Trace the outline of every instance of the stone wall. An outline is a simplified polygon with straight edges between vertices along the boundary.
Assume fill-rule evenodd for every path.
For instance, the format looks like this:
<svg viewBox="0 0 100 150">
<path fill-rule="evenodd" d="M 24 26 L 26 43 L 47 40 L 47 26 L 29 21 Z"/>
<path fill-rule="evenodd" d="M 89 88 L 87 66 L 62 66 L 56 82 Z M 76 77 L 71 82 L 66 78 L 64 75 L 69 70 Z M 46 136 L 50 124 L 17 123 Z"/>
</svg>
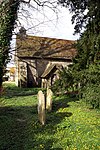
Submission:
<svg viewBox="0 0 100 150">
<path fill-rule="evenodd" d="M 22 61 L 18 59 L 16 62 L 16 70 L 15 81 L 17 86 L 22 87 L 41 87 L 41 76 L 43 73 L 48 63 L 48 61 L 40 59 L 41 60 L 22 60 Z"/>
<path fill-rule="evenodd" d="M 27 64 L 28 63 L 24 62 L 19 61 L 19 65 L 18 74 L 18 86 L 21 87 L 27 87 Z"/>
<path fill-rule="evenodd" d="M 27 86 L 30 87 L 34 87 L 38 86 L 37 77 L 38 79 L 36 67 L 36 63 L 35 60 L 28 60 L 27 63 Z"/>
</svg>

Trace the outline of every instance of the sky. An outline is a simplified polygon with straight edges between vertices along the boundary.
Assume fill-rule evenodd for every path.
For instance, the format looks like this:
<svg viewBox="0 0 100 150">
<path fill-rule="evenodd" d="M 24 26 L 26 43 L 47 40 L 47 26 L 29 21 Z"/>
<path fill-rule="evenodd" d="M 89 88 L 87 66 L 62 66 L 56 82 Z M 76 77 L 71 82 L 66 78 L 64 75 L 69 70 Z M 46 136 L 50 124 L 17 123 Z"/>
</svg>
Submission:
<svg viewBox="0 0 100 150">
<path fill-rule="evenodd" d="M 73 35 L 74 31 L 74 25 L 72 25 L 71 20 L 71 14 L 70 14 L 68 9 L 63 7 L 59 6 L 55 9 L 55 13 L 51 8 L 47 7 L 39 7 L 35 6 L 35 3 L 33 1 L 32 5 L 36 7 L 34 8 L 26 6 L 28 5 L 21 6 L 21 10 L 23 9 L 23 13 L 21 13 L 22 11 L 20 11 L 19 16 L 19 27 L 20 25 L 25 27 L 27 31 L 27 34 L 30 34 L 36 36 L 52 37 L 55 38 L 71 40 L 75 40 L 79 38 L 79 36 L 77 35 Z M 24 16 L 23 14 L 24 12 Z"/>
<path fill-rule="evenodd" d="M 14 31 L 16 33 L 18 33 L 21 26 L 22 26 L 27 30 L 27 34 L 29 35 L 38 36 L 48 37 L 62 39 L 73 40 L 77 40 L 79 37 L 79 35 L 73 35 L 74 31 L 74 25 L 72 25 L 71 20 L 71 14 L 70 14 L 68 9 L 60 6 L 56 9 L 56 12 L 55 12 L 50 8 L 46 7 L 44 8 L 38 7 L 40 8 L 35 7 L 35 9 L 26 5 L 21 5 L 18 16 L 17 26 Z M 12 60 L 8 65 L 8 67 L 14 66 L 14 56 L 12 56 Z M 16 39 L 15 41 L 16 36 L 13 36 L 12 44 L 11 45 L 15 46 L 15 45 Z M 31 4 L 34 5 L 36 4 Z"/>
</svg>

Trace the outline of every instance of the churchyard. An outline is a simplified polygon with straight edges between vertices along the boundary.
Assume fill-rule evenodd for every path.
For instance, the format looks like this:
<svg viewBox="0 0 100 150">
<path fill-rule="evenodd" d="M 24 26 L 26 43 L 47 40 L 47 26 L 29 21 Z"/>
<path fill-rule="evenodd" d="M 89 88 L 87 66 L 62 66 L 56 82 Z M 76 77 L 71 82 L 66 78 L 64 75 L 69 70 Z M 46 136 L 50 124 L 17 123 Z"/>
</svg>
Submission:
<svg viewBox="0 0 100 150">
<path fill-rule="evenodd" d="M 92 109 L 85 105 L 81 100 L 79 101 L 77 97 L 73 97 L 70 95 L 52 96 L 52 103 L 50 100 L 51 95 L 47 92 L 48 97 L 48 101 L 47 106 L 43 106 L 42 113 L 45 114 L 44 118 L 41 120 L 39 120 L 39 116 L 41 119 L 41 114 L 39 114 L 41 107 L 41 101 L 39 106 L 38 104 L 42 97 L 44 99 L 43 93 L 46 93 L 45 89 L 40 92 L 41 89 L 27 88 L 19 88 L 12 84 L 4 84 L 4 91 L 0 98 L 0 150 L 100 150 L 100 109 Z M 42 92 L 42 96 L 39 100 L 39 94 L 40 96 Z M 44 107 L 46 109 L 44 112 Z"/>
</svg>

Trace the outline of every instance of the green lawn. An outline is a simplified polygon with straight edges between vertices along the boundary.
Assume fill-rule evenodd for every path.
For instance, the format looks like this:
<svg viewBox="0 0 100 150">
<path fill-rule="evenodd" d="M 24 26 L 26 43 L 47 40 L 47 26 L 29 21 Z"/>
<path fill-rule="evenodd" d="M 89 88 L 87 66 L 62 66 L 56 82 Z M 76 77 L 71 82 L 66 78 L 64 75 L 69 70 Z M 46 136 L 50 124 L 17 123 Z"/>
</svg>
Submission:
<svg viewBox="0 0 100 150">
<path fill-rule="evenodd" d="M 100 150 L 100 111 L 95 109 L 95 110 L 89 108 L 85 106 L 85 104 L 74 97 L 73 98 L 66 96 L 53 97 L 53 109 L 51 113 L 47 113 L 46 116 L 46 125 L 42 127 L 38 121 L 37 108 L 37 97 L 36 95 L 38 91 L 38 89 L 34 89 L 18 88 L 13 84 L 7 84 L 9 85 L 4 84 L 5 88 L 4 94 L 0 98 L 0 150 Z"/>
</svg>

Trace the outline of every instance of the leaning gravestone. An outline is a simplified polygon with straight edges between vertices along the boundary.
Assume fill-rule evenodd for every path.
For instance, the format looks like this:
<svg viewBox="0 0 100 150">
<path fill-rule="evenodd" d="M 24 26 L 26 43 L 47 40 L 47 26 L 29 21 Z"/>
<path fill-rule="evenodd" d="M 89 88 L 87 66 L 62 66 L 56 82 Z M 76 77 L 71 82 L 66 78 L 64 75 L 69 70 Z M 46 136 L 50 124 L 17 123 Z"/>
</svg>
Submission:
<svg viewBox="0 0 100 150">
<path fill-rule="evenodd" d="M 47 92 L 46 103 L 46 109 L 49 111 L 53 110 L 52 109 L 52 101 L 53 91 L 52 93 L 51 89 L 47 88 Z"/>
<path fill-rule="evenodd" d="M 45 123 L 46 118 L 45 111 L 45 98 L 43 92 L 40 90 L 38 93 L 38 117 L 41 124 L 44 125 Z"/>
</svg>

